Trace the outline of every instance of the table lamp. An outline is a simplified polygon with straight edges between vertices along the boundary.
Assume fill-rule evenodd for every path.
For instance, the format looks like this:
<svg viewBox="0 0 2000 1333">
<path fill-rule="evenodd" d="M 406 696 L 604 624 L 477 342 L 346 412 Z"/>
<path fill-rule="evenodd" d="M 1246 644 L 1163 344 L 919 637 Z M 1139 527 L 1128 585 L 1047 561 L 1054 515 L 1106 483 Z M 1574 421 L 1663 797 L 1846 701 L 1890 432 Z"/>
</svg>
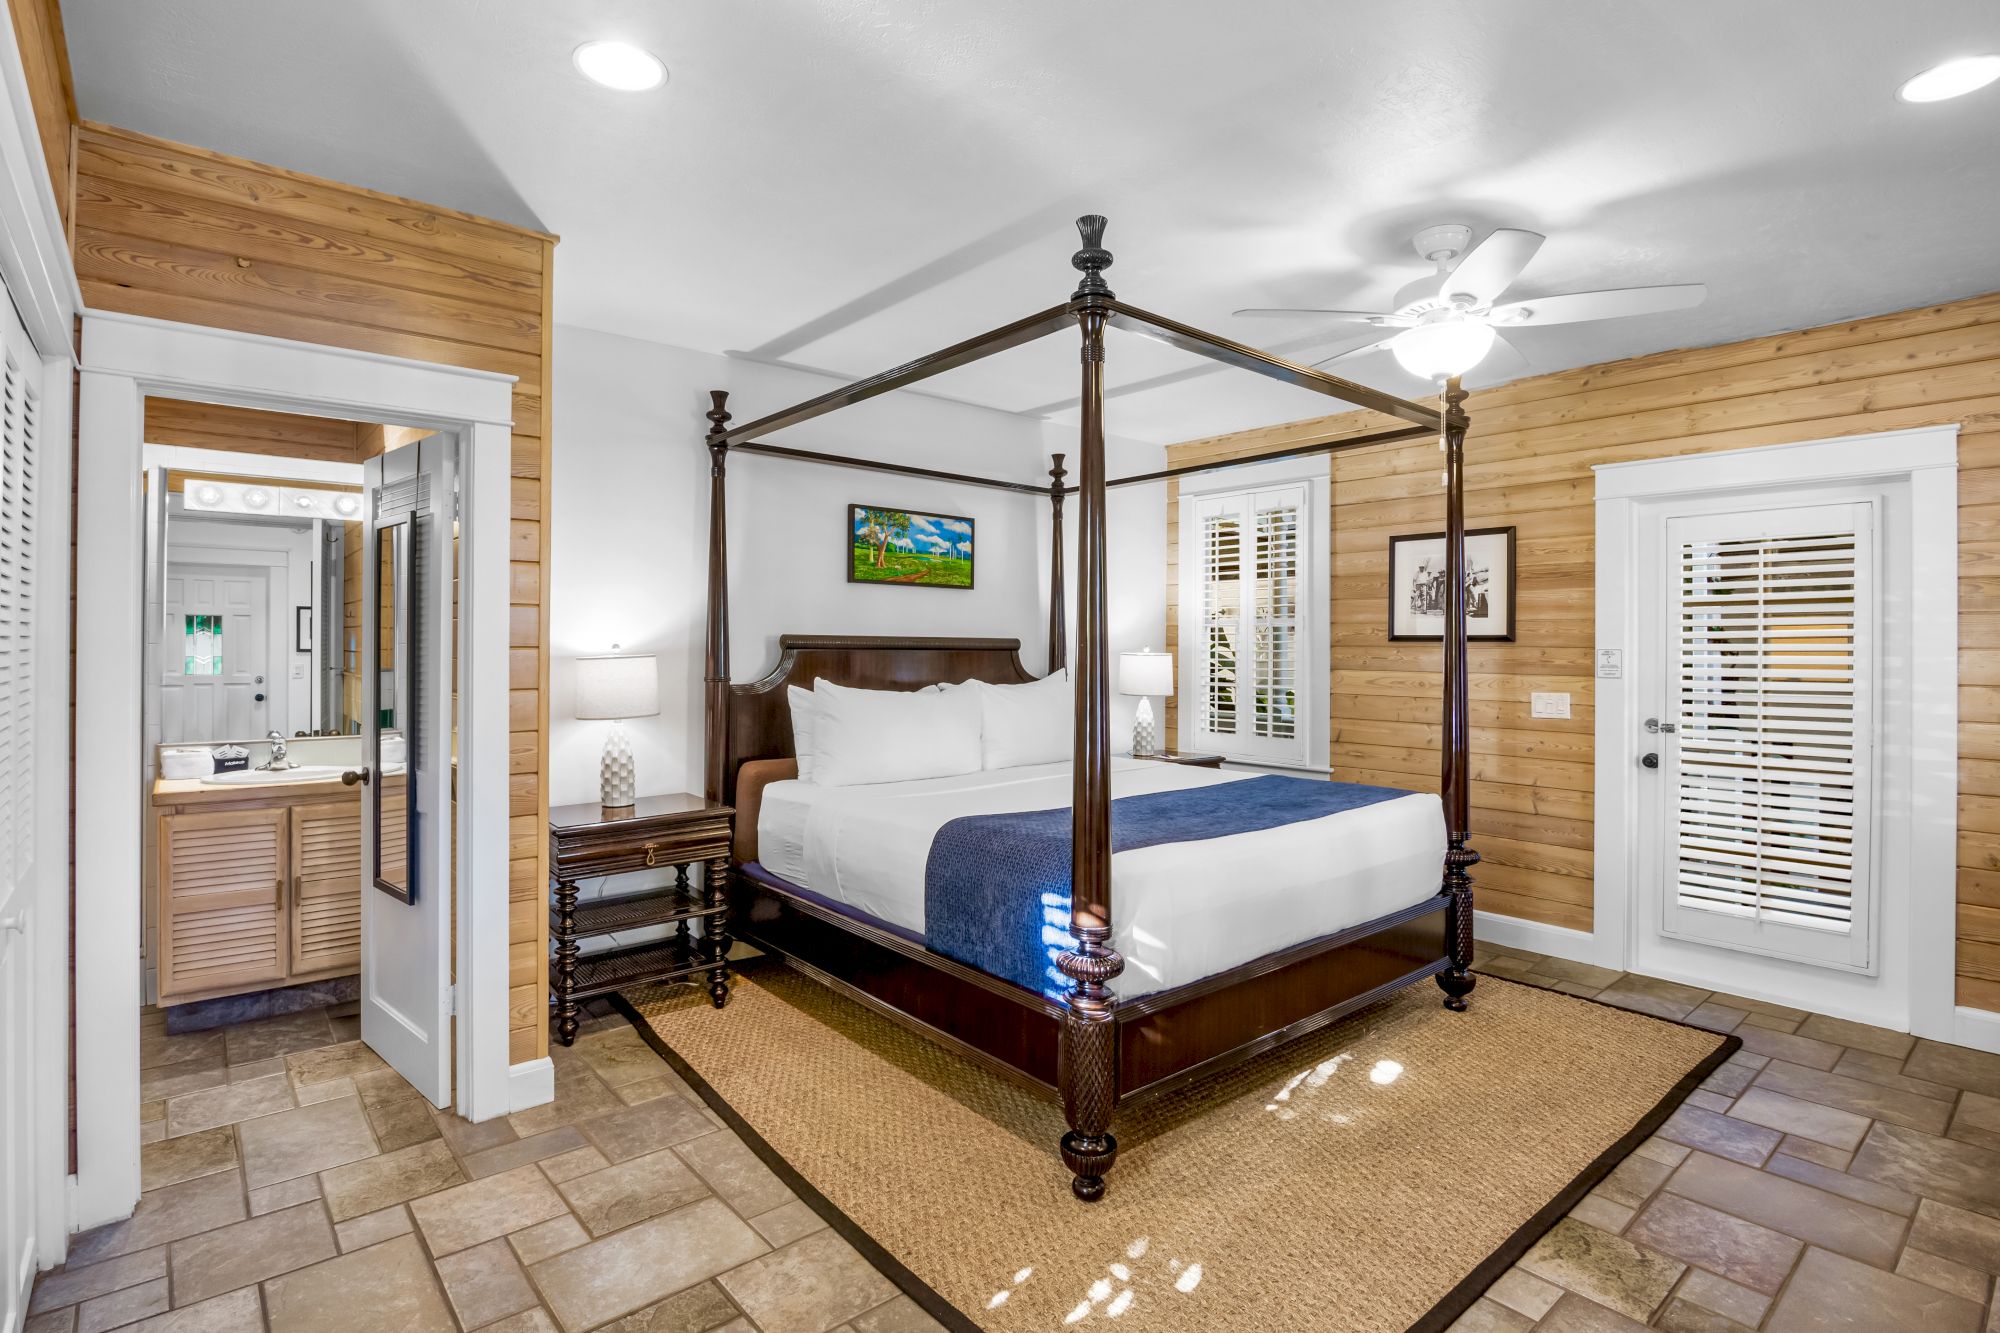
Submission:
<svg viewBox="0 0 2000 1333">
<path fill-rule="evenodd" d="M 1139 697 L 1131 752 L 1136 756 L 1155 755 L 1160 751 L 1150 700 L 1153 695 L 1167 696 L 1174 692 L 1173 656 L 1165 652 L 1154 653 L 1150 648 L 1141 651 L 1120 653 L 1120 693 Z"/>
<path fill-rule="evenodd" d="M 628 719 L 659 714 L 657 659 L 651 654 L 619 654 L 615 644 L 611 655 L 577 658 L 575 716 L 581 720 L 606 719 L 612 721 L 601 761 L 601 805 L 608 810 L 629 809 L 635 802 L 635 761 L 622 721 Z"/>
</svg>

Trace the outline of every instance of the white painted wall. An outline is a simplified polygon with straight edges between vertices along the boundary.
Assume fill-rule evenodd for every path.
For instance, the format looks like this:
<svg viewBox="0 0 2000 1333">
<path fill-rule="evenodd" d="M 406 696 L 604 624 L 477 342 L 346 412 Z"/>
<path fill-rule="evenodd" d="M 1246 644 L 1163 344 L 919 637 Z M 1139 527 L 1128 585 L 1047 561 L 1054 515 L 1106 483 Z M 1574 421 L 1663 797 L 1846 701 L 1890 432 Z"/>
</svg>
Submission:
<svg viewBox="0 0 2000 1333">
<path fill-rule="evenodd" d="M 619 646 L 660 656 L 661 715 L 627 722 L 642 793 L 700 789 L 701 699 L 708 482 L 704 416 L 709 388 L 729 388 L 738 422 L 822 392 L 836 382 L 816 375 L 559 325 L 556 331 L 556 401 L 562 404 L 552 481 L 550 782 L 552 803 L 595 801 L 606 723 L 574 720 L 574 657 Z M 758 678 L 773 665 L 781 632 L 924 633 L 1019 636 L 1028 668 L 1041 671 L 1046 657 L 1048 504 L 1035 497 L 739 454 L 730 463 L 732 674 L 738 681 Z M 773 442 L 1025 481 L 1045 481 L 1050 450 L 1076 453 L 1073 432 L 1040 421 L 905 391 L 785 432 Z M 845 581 L 846 505 L 874 501 L 969 516 L 976 520 L 976 587 L 971 591 L 851 585 Z M 1150 485 L 1116 491 L 1110 510 L 1108 601 L 1114 651 L 1164 643 L 1164 488 Z M 1161 447 L 1118 439 L 1110 448 L 1113 476 L 1162 467 Z M 1134 701 L 1113 695 L 1113 739 L 1127 744 Z M 1068 505 L 1068 571 L 1075 576 L 1075 504 Z"/>
</svg>

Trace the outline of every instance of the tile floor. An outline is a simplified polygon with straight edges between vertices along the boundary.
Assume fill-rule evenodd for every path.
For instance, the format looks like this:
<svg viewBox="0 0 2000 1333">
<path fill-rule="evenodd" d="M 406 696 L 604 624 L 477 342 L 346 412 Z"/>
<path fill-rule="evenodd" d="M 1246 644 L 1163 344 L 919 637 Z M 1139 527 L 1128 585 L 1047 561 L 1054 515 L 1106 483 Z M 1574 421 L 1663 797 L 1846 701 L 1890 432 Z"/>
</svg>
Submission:
<svg viewBox="0 0 2000 1333">
<path fill-rule="evenodd" d="M 437 1111 L 360 1043 L 352 1004 L 205 1032 L 169 1036 L 157 1011 L 142 1020 L 142 1199 L 134 1217 L 75 1238 L 69 1264 L 38 1279 L 25 1333 L 95 1333 L 120 1327 L 159 1333 L 488 1330 L 492 1333 L 703 1333 L 916 1333 L 938 1327 L 773 1176 L 623 1021 L 600 1005 L 573 1049 L 555 1048 L 557 1097 L 552 1104 L 478 1126 Z"/>
<path fill-rule="evenodd" d="M 434 1111 L 358 1042 L 350 1005 L 206 1033 L 167 1036 L 158 1013 L 145 1018 L 144 1195 L 136 1217 L 77 1238 L 70 1265 L 39 1280 L 27 1332 L 383 1329 L 651 1333 L 911 1333 L 938 1327 L 783 1187 L 624 1023 L 600 1005 L 574 1050 L 557 1049 L 556 1102 L 478 1127 Z M 1604 1333 L 1648 1327 L 1686 1333 L 1847 1329 L 1868 1333 L 2000 1333 L 2000 1058 L 1821 1016 L 1525 953 L 1481 946 L 1479 970 L 1739 1034 L 1745 1047 L 1458 1322 L 1471 1333 Z"/>
</svg>

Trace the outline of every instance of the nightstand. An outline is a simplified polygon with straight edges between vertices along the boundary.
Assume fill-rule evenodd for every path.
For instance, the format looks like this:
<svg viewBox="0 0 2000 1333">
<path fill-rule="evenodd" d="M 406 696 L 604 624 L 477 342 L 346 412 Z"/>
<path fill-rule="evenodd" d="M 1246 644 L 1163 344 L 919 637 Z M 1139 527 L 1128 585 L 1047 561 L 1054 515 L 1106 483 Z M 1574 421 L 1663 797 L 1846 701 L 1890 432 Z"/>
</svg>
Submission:
<svg viewBox="0 0 2000 1333">
<path fill-rule="evenodd" d="M 608 812 L 595 802 L 550 810 L 551 937 L 557 946 L 550 961 L 550 986 L 558 1039 L 568 1047 L 579 1029 L 578 1000 L 637 984 L 692 978 L 706 971 L 711 1002 L 719 1009 L 728 1001 L 727 885 L 734 810 L 691 794 L 640 797 L 633 807 Z M 578 902 L 578 880 L 637 872 L 663 866 L 676 868 L 674 885 Z M 675 933 L 661 940 L 582 955 L 579 945 L 585 939 L 669 924 Z M 704 885 L 690 886 L 689 865 L 704 863 Z M 696 939 L 691 925 L 700 920 L 703 934 Z"/>
<path fill-rule="evenodd" d="M 1138 759 L 1181 765 L 1219 769 L 1225 761 L 1225 756 L 1218 754 L 1174 751 L 1170 750 L 1154 754 L 1132 756 Z"/>
</svg>

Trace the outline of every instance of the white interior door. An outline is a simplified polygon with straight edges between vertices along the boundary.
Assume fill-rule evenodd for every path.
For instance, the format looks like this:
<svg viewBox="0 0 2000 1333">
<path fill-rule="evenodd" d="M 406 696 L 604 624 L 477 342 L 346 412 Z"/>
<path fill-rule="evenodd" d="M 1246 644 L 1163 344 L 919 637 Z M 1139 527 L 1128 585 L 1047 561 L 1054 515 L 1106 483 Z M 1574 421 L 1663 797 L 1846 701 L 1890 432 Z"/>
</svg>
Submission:
<svg viewBox="0 0 2000 1333">
<path fill-rule="evenodd" d="M 366 462 L 364 490 L 362 637 L 364 755 L 371 778 L 363 800 L 362 1039 L 437 1106 L 447 1105 L 451 1096 L 452 726 L 452 574 L 456 503 L 455 440 L 434 435 Z"/>
<path fill-rule="evenodd" d="M 166 630 L 163 643 L 161 706 L 162 742 L 171 743 L 260 738 L 273 728 L 285 730 L 282 710 L 273 706 L 270 679 L 270 570 L 259 566 L 232 566 L 176 562 L 168 566 L 163 589 Z"/>
<path fill-rule="evenodd" d="M 1648 616 L 1657 628 L 1659 651 L 1646 653 L 1649 745 L 1647 817 L 1657 930 L 1666 937 L 1842 969 L 1871 972 L 1877 966 L 1875 853 L 1877 696 L 1879 676 L 1875 504 L 1863 501 L 1668 515 Z"/>
</svg>

